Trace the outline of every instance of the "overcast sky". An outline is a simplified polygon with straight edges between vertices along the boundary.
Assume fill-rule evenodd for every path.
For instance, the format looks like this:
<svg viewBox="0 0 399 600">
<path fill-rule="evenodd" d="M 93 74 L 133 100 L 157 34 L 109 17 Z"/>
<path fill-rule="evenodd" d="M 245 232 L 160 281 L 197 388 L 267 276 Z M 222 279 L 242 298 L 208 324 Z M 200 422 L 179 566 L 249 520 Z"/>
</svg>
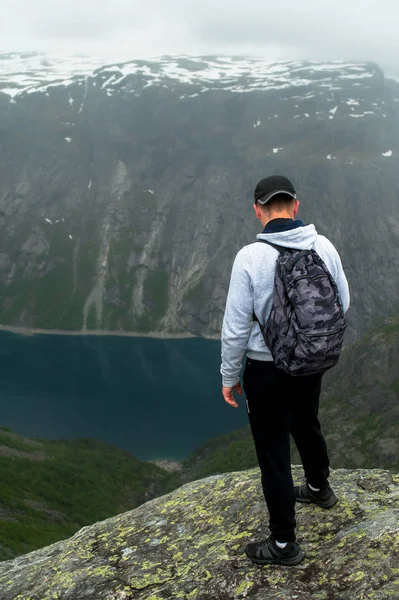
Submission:
<svg viewBox="0 0 399 600">
<path fill-rule="evenodd" d="M 0 50 L 37 50 L 49 52 L 89 53 L 111 57 L 131 58 L 156 56 L 175 53 L 215 53 L 241 55 L 262 55 L 269 59 L 374 60 L 388 71 L 399 70 L 399 0 L 126 0 L 0 0 Z"/>
</svg>

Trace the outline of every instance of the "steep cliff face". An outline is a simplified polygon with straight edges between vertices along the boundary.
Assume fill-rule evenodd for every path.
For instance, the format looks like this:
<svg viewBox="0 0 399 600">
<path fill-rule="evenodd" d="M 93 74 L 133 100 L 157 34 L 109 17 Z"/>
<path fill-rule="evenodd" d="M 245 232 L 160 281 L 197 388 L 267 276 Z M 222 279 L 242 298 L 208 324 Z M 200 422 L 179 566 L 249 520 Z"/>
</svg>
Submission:
<svg viewBox="0 0 399 600">
<path fill-rule="evenodd" d="M 247 542 L 264 538 L 266 534 L 267 513 L 261 490 L 259 474 L 256 470 L 213 477 L 186 485 L 170 494 L 147 503 L 133 511 L 83 529 L 70 539 L 0 565 L 0 591 L 2 600 L 118 600 L 164 600 L 168 599 L 229 600 L 245 598 L 256 600 L 289 600 L 293 598 L 323 600 L 385 600 L 399 595 L 399 520 L 399 478 L 384 471 L 334 471 L 332 481 L 340 500 L 332 510 L 326 511 L 314 506 L 297 506 L 298 538 L 308 556 L 296 567 L 255 567 L 242 553 Z M 295 479 L 300 478 L 300 470 L 295 468 Z"/>
<path fill-rule="evenodd" d="M 374 322 L 398 310 L 399 273 L 396 258 L 399 244 L 398 189 L 399 84 L 385 79 L 383 73 L 373 64 L 266 63 L 262 61 L 211 57 L 179 57 L 106 66 L 90 71 L 90 66 L 41 61 L 35 56 L 2 55 L 3 74 L 0 79 L 0 248 L 0 324 L 75 330 L 98 329 L 214 335 L 219 334 L 232 261 L 238 248 L 252 241 L 258 229 L 251 208 L 253 186 L 262 175 L 277 171 L 294 178 L 302 203 L 302 219 L 315 223 L 321 233 L 328 235 L 340 250 L 352 289 L 351 331 L 348 339 L 352 339 Z"/>
</svg>

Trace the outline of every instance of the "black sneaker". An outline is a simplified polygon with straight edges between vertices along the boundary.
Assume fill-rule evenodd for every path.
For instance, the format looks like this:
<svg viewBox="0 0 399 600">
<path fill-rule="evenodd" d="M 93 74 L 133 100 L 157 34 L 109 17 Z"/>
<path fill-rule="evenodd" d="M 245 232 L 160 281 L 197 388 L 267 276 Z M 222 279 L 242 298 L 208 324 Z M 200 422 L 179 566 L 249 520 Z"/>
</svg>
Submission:
<svg viewBox="0 0 399 600">
<path fill-rule="evenodd" d="M 323 508 L 326 509 L 332 508 L 338 501 L 338 499 L 331 488 L 328 484 L 319 491 L 315 491 L 311 490 L 307 482 L 302 484 L 302 485 L 295 487 L 295 493 L 296 501 L 302 503 L 314 503 Z"/>
<path fill-rule="evenodd" d="M 302 561 L 305 556 L 305 552 L 302 550 L 297 542 L 288 542 L 286 547 L 283 549 L 279 548 L 272 537 L 271 535 L 268 539 L 259 543 L 250 543 L 245 547 L 245 552 L 248 557 L 254 563 L 260 565 L 274 564 L 278 565 L 293 566 Z"/>
</svg>

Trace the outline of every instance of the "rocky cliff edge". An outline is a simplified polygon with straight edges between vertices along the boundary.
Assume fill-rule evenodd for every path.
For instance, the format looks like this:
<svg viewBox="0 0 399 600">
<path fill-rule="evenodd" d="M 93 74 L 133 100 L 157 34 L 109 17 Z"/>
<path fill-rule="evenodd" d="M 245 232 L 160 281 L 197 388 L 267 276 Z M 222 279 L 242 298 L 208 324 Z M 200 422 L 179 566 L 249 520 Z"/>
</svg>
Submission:
<svg viewBox="0 0 399 600">
<path fill-rule="evenodd" d="M 296 567 L 256 567 L 242 554 L 246 543 L 267 536 L 267 514 L 261 490 L 259 471 L 255 470 L 219 475 L 188 484 L 169 494 L 151 501 L 134 510 L 83 529 L 72 538 L 0 565 L 0 600 L 160 600 L 169 599 L 228 600 L 246 598 L 257 600 L 354 600 L 399 598 L 399 475 L 380 470 L 337 470 L 332 473 L 331 481 L 341 501 L 331 511 L 324 511 L 316 506 L 299 505 L 297 511 L 298 539 L 307 552 L 306 559 Z M 301 469 L 294 467 L 294 480 L 300 481 Z"/>
</svg>

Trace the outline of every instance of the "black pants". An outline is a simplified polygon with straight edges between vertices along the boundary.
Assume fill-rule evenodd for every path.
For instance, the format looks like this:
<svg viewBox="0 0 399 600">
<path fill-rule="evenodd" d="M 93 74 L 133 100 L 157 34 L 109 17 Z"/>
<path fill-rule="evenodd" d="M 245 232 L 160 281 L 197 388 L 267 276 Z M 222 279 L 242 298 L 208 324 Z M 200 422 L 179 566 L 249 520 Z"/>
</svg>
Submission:
<svg viewBox="0 0 399 600">
<path fill-rule="evenodd" d="M 243 379 L 244 390 L 247 398 L 248 415 L 261 472 L 263 490 L 270 517 L 269 525 L 271 533 L 276 540 L 283 542 L 295 541 L 295 499 L 290 457 L 290 432 L 293 437 L 301 457 L 307 481 L 314 487 L 324 487 L 329 476 L 329 461 L 326 444 L 320 428 L 318 417 L 319 399 L 321 389 L 322 375 L 316 375 L 293 377 L 276 368 L 274 363 L 247 359 Z"/>
</svg>

